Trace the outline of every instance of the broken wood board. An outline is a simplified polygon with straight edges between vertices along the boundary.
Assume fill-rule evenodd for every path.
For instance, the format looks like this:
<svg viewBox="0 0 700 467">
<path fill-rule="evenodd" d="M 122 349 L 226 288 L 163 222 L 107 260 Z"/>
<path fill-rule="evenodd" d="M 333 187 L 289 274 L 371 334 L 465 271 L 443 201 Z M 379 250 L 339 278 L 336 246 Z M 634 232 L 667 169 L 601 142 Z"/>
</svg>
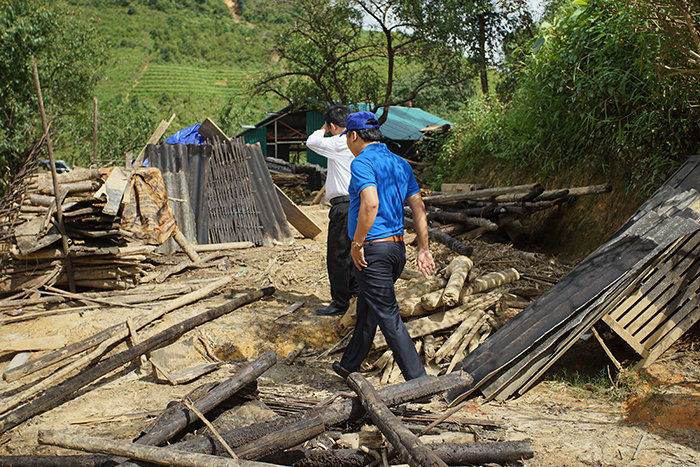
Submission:
<svg viewBox="0 0 700 467">
<path fill-rule="evenodd" d="M 19 340 L 5 341 L 0 342 L 0 354 L 3 354 L 13 352 L 19 352 L 35 350 L 53 350 L 61 348 L 65 346 L 67 342 L 65 337 L 61 335 L 55 335 L 43 337 L 23 339 Z"/>
<path fill-rule="evenodd" d="M 276 184 L 274 187 L 288 222 L 294 227 L 306 238 L 314 239 L 322 230 L 319 226 L 300 209 Z"/>
</svg>

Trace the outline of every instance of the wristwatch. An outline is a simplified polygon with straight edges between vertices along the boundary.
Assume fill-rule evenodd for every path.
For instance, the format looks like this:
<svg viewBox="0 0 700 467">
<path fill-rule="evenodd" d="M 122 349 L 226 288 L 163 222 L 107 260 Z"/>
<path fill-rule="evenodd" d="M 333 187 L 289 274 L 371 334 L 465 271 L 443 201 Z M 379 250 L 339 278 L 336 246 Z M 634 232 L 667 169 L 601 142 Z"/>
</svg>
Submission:
<svg viewBox="0 0 700 467">
<path fill-rule="evenodd" d="M 353 249 L 358 250 L 362 249 L 362 245 L 359 243 L 353 240 L 352 239 L 351 245 Z"/>
</svg>

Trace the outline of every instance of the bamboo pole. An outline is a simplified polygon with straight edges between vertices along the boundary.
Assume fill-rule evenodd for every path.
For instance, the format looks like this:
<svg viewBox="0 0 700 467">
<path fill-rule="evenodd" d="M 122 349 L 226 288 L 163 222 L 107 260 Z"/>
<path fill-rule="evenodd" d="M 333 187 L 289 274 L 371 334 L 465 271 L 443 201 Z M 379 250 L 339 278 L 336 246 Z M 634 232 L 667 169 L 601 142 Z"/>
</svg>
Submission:
<svg viewBox="0 0 700 467">
<path fill-rule="evenodd" d="M 74 281 L 70 253 L 70 249 L 63 219 L 63 217 L 60 187 L 57 177 L 55 162 L 49 131 L 49 127 L 45 113 L 41 89 L 36 61 L 32 59 L 31 64 L 39 105 L 42 122 L 43 130 L 46 135 L 47 148 L 49 156 L 51 173 L 53 182 L 56 206 L 56 213 L 59 230 L 61 234 L 62 244 L 70 291 L 76 293 L 75 279 Z"/>
</svg>

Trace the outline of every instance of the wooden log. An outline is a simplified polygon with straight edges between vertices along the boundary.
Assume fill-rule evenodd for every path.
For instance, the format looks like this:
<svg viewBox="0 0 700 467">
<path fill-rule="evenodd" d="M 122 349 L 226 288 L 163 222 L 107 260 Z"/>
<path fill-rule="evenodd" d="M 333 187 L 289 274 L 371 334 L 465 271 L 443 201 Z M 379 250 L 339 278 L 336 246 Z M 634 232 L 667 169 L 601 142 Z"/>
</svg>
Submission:
<svg viewBox="0 0 700 467">
<path fill-rule="evenodd" d="M 0 456 L 0 464 L 4 467 L 104 467 L 105 463 L 109 460 L 109 457 L 104 455 L 96 455 L 10 455 Z"/>
<path fill-rule="evenodd" d="M 176 340 L 186 332 L 198 326 L 221 316 L 249 303 L 274 293 L 274 288 L 270 287 L 252 292 L 237 298 L 212 310 L 202 313 L 166 329 L 134 346 L 106 360 L 61 384 L 49 390 L 41 396 L 0 418 L 0 433 L 3 433 L 38 414 L 55 407 L 71 397 L 77 391 L 90 383 L 147 352 L 164 346 Z"/>
<path fill-rule="evenodd" d="M 533 202 L 542 201 L 548 201 L 555 200 L 566 197 L 569 193 L 569 189 L 557 189 L 555 190 L 551 190 L 545 191 L 539 195 L 539 196 L 532 200 Z"/>
<path fill-rule="evenodd" d="M 496 303 L 500 297 L 500 293 L 493 292 L 485 295 L 458 307 L 406 322 L 406 327 L 410 335 L 413 339 L 434 333 L 434 332 L 452 327 L 462 322 L 464 313 L 468 312 L 475 308 L 486 309 Z M 382 333 L 378 333 L 374 338 L 372 349 L 384 349 L 387 345 Z"/>
<path fill-rule="evenodd" d="M 473 252 L 473 248 L 463 243 L 444 233 L 434 229 L 429 228 L 428 231 L 429 237 L 447 246 L 458 254 L 465 256 L 470 256 Z M 404 217 L 404 225 L 411 228 L 415 229 L 413 220 Z"/>
<path fill-rule="evenodd" d="M 39 443 L 54 445 L 70 449 L 121 456 L 141 461 L 162 465 L 190 467 L 272 467 L 272 464 L 239 460 L 203 454 L 183 452 L 150 446 L 144 446 L 125 442 L 93 437 L 71 435 L 53 431 L 40 431 L 38 437 Z"/>
<path fill-rule="evenodd" d="M 421 301 L 421 297 L 413 297 L 402 301 L 399 304 L 400 315 L 405 318 L 408 318 L 418 316 L 422 316 L 430 314 L 430 310 L 425 309 L 422 305 Z"/>
<path fill-rule="evenodd" d="M 465 444 L 445 443 L 426 444 L 434 453 L 449 465 L 480 465 L 490 463 L 502 464 L 515 463 L 523 459 L 529 459 L 534 457 L 531 441 L 522 441 L 477 442 Z M 370 454 L 354 449 L 332 449 L 328 450 L 308 449 L 298 447 L 266 457 L 262 461 L 278 465 L 305 467 L 320 467 L 350 465 L 357 466 L 366 465 L 374 459 Z M 0 456 L 0 465 L 8 467 L 103 467 L 109 457 L 104 455 L 81 455 L 59 456 L 55 455 L 39 456 Z"/>
<path fill-rule="evenodd" d="M 273 351 L 269 351 L 247 366 L 223 383 L 217 386 L 195 402 L 195 406 L 200 412 L 207 413 L 245 386 L 255 380 L 276 363 L 277 356 Z M 159 445 L 169 440 L 183 430 L 191 423 L 197 420 L 196 414 L 189 409 L 182 409 L 170 418 L 166 424 L 138 439 L 135 443 L 147 445 Z"/>
<path fill-rule="evenodd" d="M 472 217 L 463 212 L 428 212 L 427 216 L 429 220 L 435 220 L 441 222 L 459 222 L 469 226 L 478 227 L 482 227 L 487 230 L 494 231 L 498 229 L 498 225 L 489 220 L 482 217 Z"/>
<path fill-rule="evenodd" d="M 461 371 L 438 377 L 434 376 L 427 376 L 379 389 L 379 396 L 388 406 L 394 406 L 450 390 L 449 387 L 464 387 L 472 383 L 473 377 Z M 328 427 L 346 423 L 351 420 L 355 420 L 363 416 L 365 412 L 359 400 L 355 397 L 324 406 L 311 409 L 304 418 L 312 418 L 318 415 L 322 417 L 324 425 Z M 208 436 L 173 444 L 171 448 L 185 451 L 220 454 L 226 451 L 215 438 Z M 276 426 L 285 422 L 272 421 L 256 424 L 226 433 L 222 433 L 222 437 L 232 446 L 237 446 L 234 440 L 246 437 L 248 433 L 253 433 L 251 442 L 260 437 L 260 433 L 267 433 L 272 430 L 271 426 Z M 303 421 L 293 420 L 292 424 L 284 424 L 278 434 L 278 440 L 291 439 L 297 428 Z M 279 443 L 275 440 L 275 447 L 281 451 L 295 446 L 294 442 L 301 443 L 298 439 L 294 441 Z"/>
<path fill-rule="evenodd" d="M 197 244 L 192 245 L 193 249 L 198 253 L 213 251 L 232 250 L 253 248 L 256 245 L 252 242 L 248 241 L 243 241 L 239 242 L 233 242 L 217 243 L 201 245 Z"/>
<path fill-rule="evenodd" d="M 434 310 L 444 305 L 443 298 L 444 293 L 444 289 L 440 289 L 427 294 L 426 294 L 421 297 L 421 304 L 424 309 L 430 311 Z"/>
<path fill-rule="evenodd" d="M 347 379 L 348 385 L 358 394 L 364 407 L 375 424 L 396 449 L 404 461 L 408 462 L 412 466 L 431 466 L 446 467 L 445 463 L 420 441 L 418 437 L 405 427 L 401 422 L 388 408 L 371 385 L 360 373 L 354 372 Z"/>
<path fill-rule="evenodd" d="M 443 203 L 448 203 L 446 204 L 467 200 L 475 200 L 492 199 L 500 195 L 515 193 L 520 193 L 522 194 L 530 192 L 541 184 L 535 183 L 536 184 L 531 184 L 508 187 L 504 187 L 449 194 L 432 196 L 423 198 L 423 202 L 427 205 L 435 205 Z"/>
<path fill-rule="evenodd" d="M 544 187 L 538 184 L 526 193 L 517 193 L 503 194 L 491 199 L 498 203 L 511 202 L 527 202 L 532 200 L 536 198 L 544 192 Z"/>
<path fill-rule="evenodd" d="M 516 463 L 524 459 L 529 459 L 534 457 L 531 440 L 520 441 L 478 442 L 461 444 L 449 443 L 427 444 L 428 448 L 447 464 L 457 466 L 465 465 L 504 464 Z M 369 465 L 375 459 L 369 454 L 358 450 L 350 449 L 311 450 L 312 449 L 297 448 L 267 457 L 264 461 L 282 465 L 301 467 L 353 466 Z"/>
<path fill-rule="evenodd" d="M 285 364 L 288 365 L 292 365 L 296 359 L 303 351 L 306 347 L 307 343 L 306 342 L 302 340 L 295 348 L 292 352 L 289 353 L 285 359 Z"/>
<path fill-rule="evenodd" d="M 513 268 L 511 268 L 498 272 L 494 272 L 483 275 L 479 277 L 470 283 L 465 292 L 465 295 L 469 295 L 484 292 L 505 284 L 519 280 L 520 276 L 517 270 Z"/>
<path fill-rule="evenodd" d="M 193 246 L 185 237 L 178 228 L 173 236 L 173 238 L 187 255 L 191 261 L 196 262 L 200 261 L 200 257 L 197 252 Z"/>
<path fill-rule="evenodd" d="M 98 190 L 101 184 L 100 182 L 93 180 L 84 180 L 86 181 L 81 181 L 63 184 L 62 183 L 61 187 L 66 193 L 89 192 L 93 192 Z M 53 186 L 49 185 L 45 185 L 40 187 L 39 191 L 41 194 L 49 196 L 54 195 L 54 191 Z"/>
<path fill-rule="evenodd" d="M 467 315 L 464 316 L 464 320 L 435 353 L 435 359 L 436 363 L 440 363 L 444 359 L 454 354 L 456 350 L 465 337 L 472 329 L 485 313 L 481 310 L 475 309 Z"/>
<path fill-rule="evenodd" d="M 400 305 L 401 302 L 407 299 L 415 297 L 420 297 L 435 290 L 445 287 L 448 281 L 438 276 L 432 276 L 429 278 L 419 282 L 413 286 L 397 293 L 396 294 L 396 298 Z"/>
<path fill-rule="evenodd" d="M 3 377 L 6 381 L 11 382 L 40 370 L 71 356 L 100 344 L 111 337 L 119 335 L 122 340 L 129 335 L 128 325 L 124 322 L 106 329 L 81 341 L 69 345 L 59 350 L 27 363 L 4 373 Z M 206 296 L 231 281 L 231 277 L 226 276 L 208 285 L 159 307 L 147 315 L 134 318 L 134 327 L 138 330 L 169 312 L 196 301 Z"/>
<path fill-rule="evenodd" d="M 304 419 L 297 423 L 293 431 L 281 431 L 271 433 L 255 441 L 239 447 L 234 450 L 237 456 L 241 459 L 248 459 L 253 460 L 260 459 L 284 450 L 288 447 L 298 445 L 321 434 L 325 431 L 323 416 L 317 415 L 313 417 Z"/>
<path fill-rule="evenodd" d="M 473 266 L 473 262 L 468 257 L 462 256 L 456 256 L 450 263 L 446 269 L 446 273 L 450 276 L 447 284 L 445 287 L 442 300 L 446 306 L 453 307 L 459 302 L 461 291 L 468 276 L 469 272 Z"/>
</svg>

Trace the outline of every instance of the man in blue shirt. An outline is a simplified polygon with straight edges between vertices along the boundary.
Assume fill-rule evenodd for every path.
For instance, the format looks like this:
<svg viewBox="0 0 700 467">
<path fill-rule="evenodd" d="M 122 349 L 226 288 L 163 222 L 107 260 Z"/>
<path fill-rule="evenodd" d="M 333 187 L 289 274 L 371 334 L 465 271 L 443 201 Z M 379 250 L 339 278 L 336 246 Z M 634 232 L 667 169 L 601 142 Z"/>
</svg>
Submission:
<svg viewBox="0 0 700 467">
<path fill-rule="evenodd" d="M 348 234 L 352 241 L 351 253 L 360 290 L 357 305 L 357 321 L 354 332 L 340 361 L 333 364 L 333 369 L 343 378 L 360 369 L 360 365 L 371 349 L 377 325 L 381 330 L 406 381 L 426 375 L 425 370 L 401 317 L 393 286 L 403 270 L 406 261 L 403 237 L 404 202 L 412 209 L 418 244 L 417 267 L 425 276 L 430 275 L 436 267 L 429 249 L 427 217 L 419 188 L 409 164 L 403 159 L 389 151 L 385 144 L 380 143 L 381 135 L 377 118 L 372 112 L 357 112 L 348 116 L 345 133 L 348 147 L 355 157 L 351 165 L 351 179 L 349 188 L 350 206 L 348 221 Z"/>
</svg>

